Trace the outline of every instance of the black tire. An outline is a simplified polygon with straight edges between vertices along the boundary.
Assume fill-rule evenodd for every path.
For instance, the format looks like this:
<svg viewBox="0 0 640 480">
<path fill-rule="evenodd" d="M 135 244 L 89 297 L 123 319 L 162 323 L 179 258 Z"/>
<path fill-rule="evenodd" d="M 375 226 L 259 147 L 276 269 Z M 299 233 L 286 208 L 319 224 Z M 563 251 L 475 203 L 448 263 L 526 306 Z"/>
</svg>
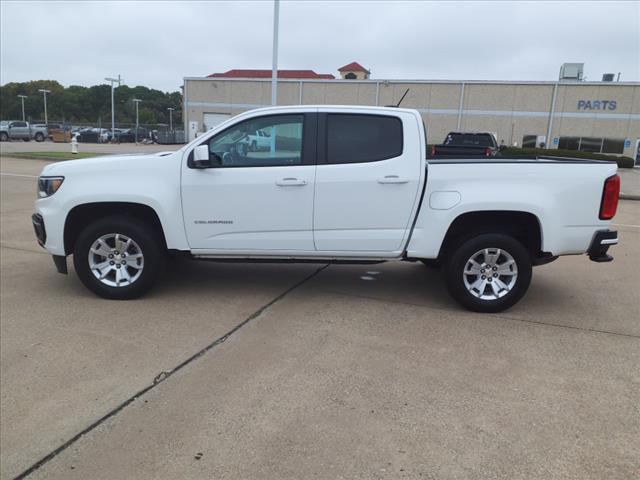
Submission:
<svg viewBox="0 0 640 480">
<path fill-rule="evenodd" d="M 104 298 L 121 300 L 138 298 L 147 292 L 153 285 L 164 269 L 165 253 L 162 242 L 154 230 L 138 220 L 126 216 L 120 217 L 113 216 L 100 219 L 88 225 L 79 235 L 76 242 L 74 252 L 74 265 L 77 275 L 85 286 L 93 292 Z M 94 242 L 104 235 L 113 233 L 118 233 L 132 239 L 140 248 L 144 261 L 142 271 L 137 279 L 128 285 L 124 286 L 109 286 L 95 276 L 89 265 L 89 251 Z"/>
<path fill-rule="evenodd" d="M 8 140 L 8 136 L 6 132 L 0 132 L 0 141 L 4 142 Z"/>
<path fill-rule="evenodd" d="M 28 142 L 31 140 L 28 138 L 24 138 L 23 140 L 24 142 Z"/>
<path fill-rule="evenodd" d="M 485 313 L 493 313 L 503 311 L 511 307 L 523 297 L 529 286 L 532 274 L 532 261 L 527 249 L 518 241 L 510 236 L 502 234 L 482 234 L 462 242 L 450 250 L 451 254 L 444 268 L 446 282 L 449 292 L 461 305 L 470 310 Z M 517 271 L 517 275 L 513 284 L 506 293 L 501 289 L 499 298 L 483 299 L 473 294 L 465 284 L 465 277 L 468 283 L 481 278 L 480 273 L 476 276 L 464 275 L 465 269 L 474 255 L 483 249 L 490 249 L 490 252 L 497 252 L 492 249 L 499 249 L 507 254 L 514 260 Z M 480 282 L 488 296 L 492 296 L 494 282 L 492 277 L 498 273 L 494 272 L 485 280 L 490 284 L 485 284 L 483 280 Z M 510 283 L 512 273 L 505 276 L 498 276 L 496 280 L 506 283 Z M 499 264 L 501 259 L 506 260 L 507 258 L 504 253 L 496 260 Z"/>
<path fill-rule="evenodd" d="M 35 134 L 35 140 L 38 142 L 43 142 L 45 139 L 44 134 L 43 134 L 39 132 Z"/>
</svg>

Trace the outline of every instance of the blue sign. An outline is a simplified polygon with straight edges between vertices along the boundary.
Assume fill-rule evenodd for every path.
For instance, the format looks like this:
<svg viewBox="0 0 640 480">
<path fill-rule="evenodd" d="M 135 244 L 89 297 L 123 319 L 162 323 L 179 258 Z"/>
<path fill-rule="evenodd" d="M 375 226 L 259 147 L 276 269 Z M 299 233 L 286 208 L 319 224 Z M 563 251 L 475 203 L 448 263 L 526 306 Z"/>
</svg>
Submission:
<svg viewBox="0 0 640 480">
<path fill-rule="evenodd" d="M 554 137 L 553 139 L 553 143 L 554 145 L 558 145 L 559 143 L 559 139 L 558 137 Z"/>
<path fill-rule="evenodd" d="M 630 139 L 625 139 L 624 146 L 624 148 L 629 148 L 631 146 L 631 142 Z"/>
</svg>

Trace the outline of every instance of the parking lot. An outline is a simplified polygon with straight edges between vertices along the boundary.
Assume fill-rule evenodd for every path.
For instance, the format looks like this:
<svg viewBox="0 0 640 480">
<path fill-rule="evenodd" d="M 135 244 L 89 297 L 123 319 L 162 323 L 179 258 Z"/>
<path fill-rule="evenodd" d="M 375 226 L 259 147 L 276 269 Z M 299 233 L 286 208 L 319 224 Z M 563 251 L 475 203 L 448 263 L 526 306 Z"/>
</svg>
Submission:
<svg viewBox="0 0 640 480">
<path fill-rule="evenodd" d="M 30 220 L 35 192 L 35 178 L 46 161 L 9 158 L 8 148 L 27 148 L 12 142 L 1 158 L 1 442 L 0 477 L 9 479 L 26 472 L 30 478 L 167 478 L 258 478 L 577 479 L 636 479 L 640 464 L 640 202 L 622 199 L 615 221 L 621 244 L 611 249 L 616 261 L 597 265 L 584 256 L 568 257 L 536 269 L 529 293 L 522 302 L 503 314 L 481 315 L 462 310 L 445 292 L 438 273 L 419 264 L 394 263 L 363 266 L 201 263 L 187 260 L 172 261 L 160 285 L 142 300 L 117 302 L 97 298 L 84 288 L 74 274 L 60 275 L 34 238 Z"/>
</svg>

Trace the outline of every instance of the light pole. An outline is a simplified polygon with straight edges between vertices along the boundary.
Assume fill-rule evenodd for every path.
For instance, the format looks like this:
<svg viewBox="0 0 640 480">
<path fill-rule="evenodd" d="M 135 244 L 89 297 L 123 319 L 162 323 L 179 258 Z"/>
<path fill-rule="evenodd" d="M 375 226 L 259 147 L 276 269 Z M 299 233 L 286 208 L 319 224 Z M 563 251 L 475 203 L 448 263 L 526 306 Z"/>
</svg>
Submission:
<svg viewBox="0 0 640 480">
<path fill-rule="evenodd" d="M 135 103 L 136 111 L 136 121 L 135 140 L 136 145 L 138 142 L 139 119 L 139 103 L 143 100 L 134 98 L 133 101 Z"/>
<path fill-rule="evenodd" d="M 172 122 L 172 113 L 174 110 L 174 108 L 170 107 L 168 107 L 167 110 L 169 111 L 170 121 L 170 127 L 169 131 L 171 132 L 173 131 Z"/>
<path fill-rule="evenodd" d="M 112 133 L 112 139 L 115 138 L 115 126 L 114 109 L 115 111 L 114 104 L 114 85 L 117 81 L 119 87 L 122 80 L 119 73 L 117 80 L 116 78 L 105 77 L 105 80 L 111 82 L 111 115 L 112 125 L 111 129 Z"/>
<path fill-rule="evenodd" d="M 277 103 L 277 74 L 278 40 L 278 33 L 279 11 L 279 0 L 274 0 L 273 34 L 272 70 L 271 95 L 271 104 L 275 106 Z"/>
<path fill-rule="evenodd" d="M 51 93 L 51 91 L 46 89 L 39 89 L 38 91 L 43 93 L 44 101 L 44 119 L 45 125 L 48 125 L 47 110 L 47 93 Z"/>
<path fill-rule="evenodd" d="M 18 95 L 19 98 L 21 98 L 22 108 L 22 115 L 23 123 L 25 120 L 25 113 L 24 100 L 29 97 L 25 96 L 27 95 Z"/>
</svg>

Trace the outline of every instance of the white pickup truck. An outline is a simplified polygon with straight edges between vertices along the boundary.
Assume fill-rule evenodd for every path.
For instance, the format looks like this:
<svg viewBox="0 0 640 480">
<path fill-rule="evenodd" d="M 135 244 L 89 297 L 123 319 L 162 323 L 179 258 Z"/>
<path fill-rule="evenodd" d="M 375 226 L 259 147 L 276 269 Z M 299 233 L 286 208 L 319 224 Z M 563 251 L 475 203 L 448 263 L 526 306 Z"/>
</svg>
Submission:
<svg viewBox="0 0 640 480">
<path fill-rule="evenodd" d="M 512 306 L 525 294 L 531 280 L 532 266 L 547 263 L 562 255 L 588 254 L 593 262 L 611 261 L 607 249 L 617 242 L 617 233 L 608 227 L 617 207 L 619 188 L 616 163 L 553 158 L 477 158 L 427 157 L 425 128 L 419 113 L 411 109 L 351 106 L 300 106 L 257 109 L 233 117 L 175 152 L 146 155 L 106 157 L 56 163 L 45 167 L 39 179 L 39 191 L 32 219 L 38 241 L 53 256 L 58 272 L 67 273 L 66 256 L 72 254 L 79 279 L 93 292 L 110 299 L 136 298 L 148 290 L 158 277 L 167 254 L 182 253 L 196 259 L 281 262 L 370 263 L 389 261 L 418 261 L 442 267 L 449 293 L 465 307 L 480 312 L 497 312 Z M 238 144 L 255 131 L 268 131 L 273 138 L 270 149 L 253 151 Z"/>
</svg>

